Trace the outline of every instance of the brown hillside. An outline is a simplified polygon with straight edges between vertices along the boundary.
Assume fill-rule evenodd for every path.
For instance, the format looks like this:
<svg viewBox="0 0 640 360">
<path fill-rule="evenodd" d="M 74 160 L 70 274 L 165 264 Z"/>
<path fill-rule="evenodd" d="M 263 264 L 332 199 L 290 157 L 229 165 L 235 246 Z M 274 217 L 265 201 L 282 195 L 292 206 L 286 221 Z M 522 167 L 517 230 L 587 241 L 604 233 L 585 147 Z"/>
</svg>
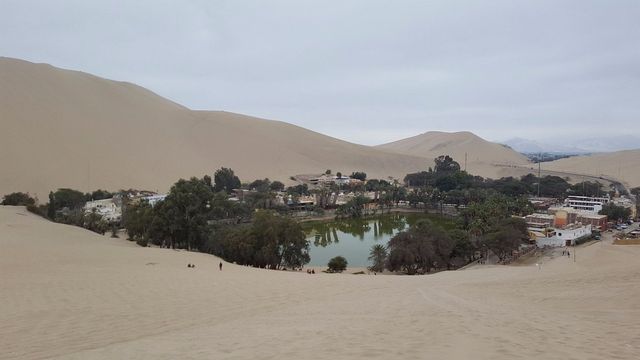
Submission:
<svg viewBox="0 0 640 360">
<path fill-rule="evenodd" d="M 500 169 L 494 165 L 521 165 L 529 162 L 526 157 L 503 145 L 487 141 L 469 132 L 455 132 L 451 133 L 432 131 L 408 138 L 377 146 L 377 148 L 398 153 L 433 159 L 441 155 L 450 155 L 464 167 L 465 153 L 467 154 L 467 170 L 471 173 L 487 177 L 496 177 Z"/>
<path fill-rule="evenodd" d="M 130 187 L 164 191 L 178 178 L 209 173 L 222 166 L 232 167 L 243 180 L 266 177 L 283 181 L 294 174 L 321 172 L 328 168 L 336 172 L 366 171 L 371 177 L 403 177 L 406 173 L 425 168 L 423 158 L 390 153 L 370 147 L 349 143 L 282 122 L 265 120 L 226 112 L 208 112 L 192 111 L 133 84 L 108 80 L 80 72 L 60 69 L 47 65 L 0 57 L 0 165 L 3 170 L 0 174 L 0 195 L 16 190 L 37 193 L 42 199 L 51 190 L 60 187 L 71 187 L 85 191 L 98 188 L 115 189 Z"/>
</svg>

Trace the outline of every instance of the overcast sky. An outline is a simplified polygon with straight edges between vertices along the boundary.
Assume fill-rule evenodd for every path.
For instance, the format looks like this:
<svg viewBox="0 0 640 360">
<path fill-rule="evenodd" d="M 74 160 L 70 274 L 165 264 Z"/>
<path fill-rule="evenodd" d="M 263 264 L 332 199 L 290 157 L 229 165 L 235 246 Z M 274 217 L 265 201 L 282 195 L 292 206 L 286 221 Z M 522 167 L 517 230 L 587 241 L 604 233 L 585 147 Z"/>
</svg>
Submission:
<svg viewBox="0 0 640 360">
<path fill-rule="evenodd" d="M 493 141 L 517 137 L 538 139 L 576 134 L 587 138 L 604 134 L 640 135 L 640 0 L 552 1 L 371 1 L 182 1 L 50 1 L 0 0 L 0 55 L 89 72 L 104 77 L 137 83 L 192 109 L 225 110 L 289 122 L 342 139 L 363 144 L 379 144 L 431 130 L 454 131 L 468 130 Z"/>
</svg>

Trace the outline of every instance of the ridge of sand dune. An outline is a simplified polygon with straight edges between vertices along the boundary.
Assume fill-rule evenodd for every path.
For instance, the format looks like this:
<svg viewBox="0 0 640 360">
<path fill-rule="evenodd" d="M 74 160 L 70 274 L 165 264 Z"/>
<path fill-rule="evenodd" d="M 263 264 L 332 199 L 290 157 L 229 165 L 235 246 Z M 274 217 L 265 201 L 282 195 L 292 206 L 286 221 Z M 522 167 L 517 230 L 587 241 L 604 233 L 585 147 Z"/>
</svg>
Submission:
<svg viewBox="0 0 640 360">
<path fill-rule="evenodd" d="M 80 228 L 52 223 L 28 213 L 23 207 L 0 207 L 0 359 L 39 359 L 188 358 L 199 359 L 226 358 L 243 359 L 310 358 L 373 359 L 405 358 L 488 359 L 572 359 L 599 358 L 636 359 L 640 349 L 640 261 L 640 247 L 597 244 L 580 248 L 577 263 L 564 257 L 545 261 L 540 271 L 534 266 L 476 268 L 424 276 L 365 276 L 296 273 L 262 270 L 226 264 L 221 272 L 217 270 L 218 258 L 205 254 L 141 247 L 124 240 L 97 235 Z M 186 263 L 196 263 L 196 269 L 186 269 Z"/>
<path fill-rule="evenodd" d="M 421 158 L 391 153 L 365 146 L 349 143 L 282 122 L 266 120 L 232 113 L 192 111 L 136 85 L 103 79 L 92 75 L 14 59 L 0 58 L 0 165 L 3 170 L 0 174 L 0 193 L 4 194 L 13 191 L 27 191 L 46 197 L 48 191 L 61 187 L 73 187 L 81 190 L 133 188 L 166 191 L 177 178 L 210 174 L 221 166 L 232 167 L 244 181 L 267 177 L 285 182 L 291 175 L 322 172 L 328 168 L 337 171 L 364 171 L 374 177 L 394 176 L 401 178 L 406 174 L 424 168 L 424 162 Z"/>
<path fill-rule="evenodd" d="M 544 163 L 545 168 L 552 170 L 578 173 L 599 176 L 605 176 L 615 178 L 624 182 L 631 187 L 635 187 L 640 186 L 640 149 L 629 150 L 572 157 L 558 160 L 552 162 Z"/>
<path fill-rule="evenodd" d="M 416 136 L 376 146 L 376 148 L 403 154 L 423 157 L 431 159 L 444 154 L 450 155 L 464 167 L 465 153 L 467 157 L 467 169 L 470 173 L 487 177 L 496 177 L 500 169 L 494 165 L 520 165 L 529 163 L 526 157 L 503 145 L 487 141 L 470 132 L 449 132 L 431 131 Z"/>
</svg>

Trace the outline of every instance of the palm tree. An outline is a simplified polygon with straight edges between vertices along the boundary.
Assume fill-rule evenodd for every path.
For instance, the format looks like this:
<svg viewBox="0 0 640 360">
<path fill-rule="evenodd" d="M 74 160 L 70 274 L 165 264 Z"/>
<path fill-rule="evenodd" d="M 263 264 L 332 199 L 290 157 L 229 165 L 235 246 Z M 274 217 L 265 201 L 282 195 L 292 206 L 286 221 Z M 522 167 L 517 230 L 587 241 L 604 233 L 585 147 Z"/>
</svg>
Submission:
<svg viewBox="0 0 640 360">
<path fill-rule="evenodd" d="M 369 267 L 369 270 L 377 272 L 381 272 L 384 270 L 387 257 L 387 251 L 386 247 L 381 244 L 376 244 L 372 246 L 370 251 L 370 255 L 368 259 L 372 262 L 372 266 Z"/>
</svg>

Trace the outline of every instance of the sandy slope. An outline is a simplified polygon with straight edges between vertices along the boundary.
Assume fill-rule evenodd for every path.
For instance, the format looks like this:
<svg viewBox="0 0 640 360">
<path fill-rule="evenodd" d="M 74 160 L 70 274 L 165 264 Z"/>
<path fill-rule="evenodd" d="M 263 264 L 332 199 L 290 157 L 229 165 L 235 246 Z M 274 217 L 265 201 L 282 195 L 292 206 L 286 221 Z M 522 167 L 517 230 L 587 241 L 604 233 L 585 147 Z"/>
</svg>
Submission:
<svg viewBox="0 0 640 360">
<path fill-rule="evenodd" d="M 102 188 L 113 190 L 129 187 L 164 191 L 180 177 L 201 176 L 223 166 L 231 167 L 247 182 L 263 176 L 283 181 L 296 174 L 324 172 L 327 168 L 347 173 L 360 170 L 376 177 L 394 176 L 401 178 L 407 173 L 424 167 L 424 159 L 389 153 L 369 147 L 348 143 L 289 124 L 223 112 L 194 112 L 136 85 L 103 79 L 85 73 L 60 69 L 47 65 L 0 57 L 0 194 L 16 191 L 29 191 L 45 198 L 49 190 L 61 187 L 71 187 L 83 190 Z"/>
<path fill-rule="evenodd" d="M 563 159 L 558 160 L 544 164 L 546 168 L 554 170 L 587 174 L 598 176 L 604 175 L 609 177 L 618 179 L 624 182 L 630 187 L 635 187 L 640 186 L 640 149 L 597 154 L 586 156 L 580 156 Z"/>
<path fill-rule="evenodd" d="M 499 175 L 500 168 L 494 165 L 499 165 L 528 164 L 527 158 L 505 146 L 487 141 L 469 132 L 455 132 L 451 133 L 445 132 L 431 131 L 412 137 L 377 146 L 377 148 L 404 154 L 424 157 L 431 159 L 441 155 L 450 155 L 464 167 L 465 153 L 467 154 L 467 170 L 473 174 L 494 178 Z"/>
<path fill-rule="evenodd" d="M 275 272 L 225 264 L 222 272 L 217 270 L 218 259 L 210 255 L 138 247 L 124 240 L 95 235 L 81 229 L 50 223 L 13 206 L 0 209 L 0 359 L 107 359 L 124 358 L 173 359 L 178 358 L 211 359 L 434 358 L 455 359 L 637 359 L 640 355 L 640 247 L 619 247 L 596 244 L 580 250 L 577 263 L 564 258 L 548 261 L 539 272 L 535 266 L 485 268 L 417 277 L 336 275 Z M 197 264 L 197 269 L 186 269 L 188 262 Z"/>
</svg>

